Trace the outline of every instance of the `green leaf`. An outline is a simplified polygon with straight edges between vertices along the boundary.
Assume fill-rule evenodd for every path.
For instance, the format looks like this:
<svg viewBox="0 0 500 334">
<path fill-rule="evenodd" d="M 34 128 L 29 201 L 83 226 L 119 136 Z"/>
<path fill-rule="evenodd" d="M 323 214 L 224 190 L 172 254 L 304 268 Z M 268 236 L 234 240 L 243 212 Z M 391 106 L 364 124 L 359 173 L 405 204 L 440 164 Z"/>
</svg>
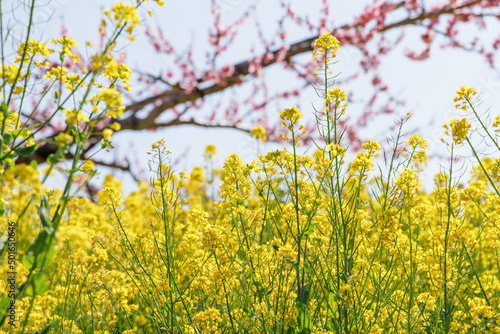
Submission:
<svg viewBox="0 0 500 334">
<path fill-rule="evenodd" d="M 3 101 L 0 106 L 0 111 L 2 114 L 6 114 L 8 111 L 8 105 Z"/>
<path fill-rule="evenodd" d="M 0 300 L 0 320 L 6 314 L 7 308 L 9 305 L 12 298 L 8 297 L 6 297 Z"/>
<path fill-rule="evenodd" d="M 297 318 L 299 326 L 299 333 L 311 333 L 312 327 L 310 318 L 307 311 L 307 305 L 302 302 L 299 300 L 297 300 L 295 305 Z"/>
<path fill-rule="evenodd" d="M 52 228 L 52 222 L 50 216 L 50 209 L 47 198 L 43 194 L 41 197 L 41 201 L 40 206 L 37 207 L 37 211 L 38 211 L 41 222 L 45 229 L 46 228 Z"/>
<path fill-rule="evenodd" d="M 52 227 L 46 228 L 39 233 L 36 240 L 34 244 L 32 244 L 28 250 L 24 255 L 22 260 L 23 265 L 29 270 L 40 269 L 45 258 L 45 264 L 49 263 L 53 257 L 56 253 L 55 247 L 56 243 L 55 237 L 51 239 L 49 232 Z"/>
<path fill-rule="evenodd" d="M 52 322 L 44 328 L 41 332 L 37 331 L 36 331 L 32 334 L 48 334 L 50 331 L 52 329 L 59 325 L 59 324 L 61 320 L 62 319 L 58 319 L 58 320 Z"/>
<path fill-rule="evenodd" d="M 32 126 L 27 128 L 27 130 L 30 130 L 40 127 L 40 124 L 36 124 Z"/>
<path fill-rule="evenodd" d="M 30 166 L 35 169 L 38 169 L 38 165 L 36 160 L 32 160 L 30 163 Z"/>
<path fill-rule="evenodd" d="M 36 149 L 38 145 L 32 145 L 34 146 L 25 147 L 17 149 L 16 148 L 16 153 L 23 156 L 31 156 L 34 152 Z"/>
<path fill-rule="evenodd" d="M 261 302 L 264 295 L 265 291 L 261 282 L 258 280 L 256 275 L 252 273 L 251 277 L 254 285 L 256 289 L 259 300 Z"/>
<path fill-rule="evenodd" d="M 335 301 L 336 300 L 335 295 L 333 292 L 329 292 L 328 297 L 328 312 L 331 317 L 335 317 L 337 316 L 336 311 L 337 313 L 337 305 Z"/>
<path fill-rule="evenodd" d="M 31 281 L 27 284 L 26 293 L 29 296 L 34 296 L 42 294 L 48 290 L 48 285 L 47 280 L 44 273 L 42 272 L 37 272 L 31 276 Z"/>
<path fill-rule="evenodd" d="M 87 140 L 87 134 L 83 132 L 81 132 L 79 136 L 80 137 L 79 140 L 80 143 L 85 143 Z M 75 136 L 75 140 L 77 137 L 78 136 Z"/>
<path fill-rule="evenodd" d="M 65 156 L 64 149 L 63 147 L 59 147 L 56 153 L 50 154 L 48 158 L 47 157 L 47 162 L 52 165 L 52 164 L 56 164 L 60 162 L 65 160 Z"/>
<path fill-rule="evenodd" d="M 20 136 L 24 138 L 25 137 L 28 135 L 28 129 L 16 129 L 18 130 L 13 130 L 10 132 L 14 137 L 18 137 Z"/>
<path fill-rule="evenodd" d="M 318 224 L 318 222 L 314 222 L 316 223 L 311 223 L 306 231 L 303 232 L 303 235 L 307 237 L 307 236 L 311 235 L 314 230 Z"/>
<path fill-rule="evenodd" d="M 12 139 L 12 135 L 9 133 L 4 133 L 3 137 L 4 139 L 4 144 L 8 145 L 11 141 Z"/>
<path fill-rule="evenodd" d="M 13 155 L 11 155 L 6 158 L 5 157 L 3 162 L 9 167 L 9 168 L 14 166 L 15 164 L 15 162 L 13 158 L 12 159 Z"/>
<path fill-rule="evenodd" d="M 299 296 L 299 300 L 307 306 L 309 301 L 310 292 L 310 288 L 311 288 L 310 284 L 307 284 L 302 287 L 302 296 Z"/>
<path fill-rule="evenodd" d="M 58 161 L 56 159 L 55 154 L 50 154 L 47 158 L 47 163 L 50 165 L 55 165 Z"/>
</svg>

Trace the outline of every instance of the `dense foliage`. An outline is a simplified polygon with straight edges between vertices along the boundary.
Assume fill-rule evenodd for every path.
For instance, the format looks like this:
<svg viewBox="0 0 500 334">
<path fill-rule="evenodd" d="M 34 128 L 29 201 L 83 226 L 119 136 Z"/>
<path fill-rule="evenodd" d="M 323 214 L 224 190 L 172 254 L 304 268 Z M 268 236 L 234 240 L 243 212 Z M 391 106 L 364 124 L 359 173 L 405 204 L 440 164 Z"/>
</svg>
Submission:
<svg viewBox="0 0 500 334">
<path fill-rule="evenodd" d="M 136 7 L 119 4 L 105 14 L 115 22 L 111 39 L 80 74 L 67 74 L 63 65 L 47 69 L 45 76 L 55 90 L 56 113 L 63 114 L 68 131 L 50 140 L 60 148 L 47 159 L 49 167 L 41 174 L 37 165 L 14 164 L 18 156 L 32 153 L 37 144 L 34 135 L 19 120 L 18 109 L 23 100 L 11 98 L 25 92 L 31 72 L 48 65 L 35 57 L 49 57 L 54 51 L 31 39 L 19 47 L 19 65 L 2 65 L 4 100 L 1 107 L 0 242 L 2 261 L 0 268 L 0 333 L 266 333 L 467 333 L 500 332 L 497 319 L 500 306 L 499 264 L 500 216 L 500 158 L 480 156 L 472 142 L 475 135 L 497 152 L 500 115 L 492 121 L 476 112 L 477 91 L 461 86 L 455 99 L 457 113 L 465 116 L 445 124 L 443 141 L 450 151 L 450 167 L 437 175 L 432 192 L 423 191 L 419 175 L 426 161 L 427 142 L 417 134 L 404 139 L 403 128 L 411 115 L 400 116 L 394 138 L 384 147 L 374 140 L 362 144 L 363 150 L 350 159 L 342 125 L 347 114 L 346 92 L 333 86 L 332 67 L 339 42 L 327 32 L 315 41 L 317 91 L 324 107 L 315 111 L 320 140 L 313 152 L 303 154 L 297 149 L 307 132 L 301 123 L 302 113 L 297 107 L 286 108 L 279 115 L 282 121 L 281 138 L 289 144 L 283 149 L 257 155 L 253 163 L 246 164 L 236 155 L 229 156 L 220 170 L 214 169 L 215 146 L 206 146 L 206 168 L 197 167 L 189 174 L 172 170 L 165 141 L 152 144 L 150 166 L 155 175 L 150 184 L 139 182 L 137 191 L 123 197 L 120 183 L 109 174 L 95 202 L 74 192 L 97 173 L 92 161 L 78 162 L 85 142 L 100 123 L 104 123 L 102 148 L 110 148 L 113 120 L 124 113 L 119 89 L 128 89 L 129 69 L 109 55 L 121 31 L 131 32 L 136 22 Z M 466 145 L 477 162 L 466 185 L 456 177 L 456 147 Z M 72 51 L 75 42 L 66 37 L 54 41 L 62 64 L 69 59 L 80 62 Z M 43 184 L 54 168 L 68 174 L 65 189 L 50 189 Z M 61 164 L 73 143 L 76 147 L 70 169 L 63 169 Z M 258 141 L 266 141 L 266 130 L 256 126 L 251 133 Z M 85 90 L 80 102 L 69 108 L 77 89 Z M 22 75 L 23 64 L 29 69 Z"/>
</svg>

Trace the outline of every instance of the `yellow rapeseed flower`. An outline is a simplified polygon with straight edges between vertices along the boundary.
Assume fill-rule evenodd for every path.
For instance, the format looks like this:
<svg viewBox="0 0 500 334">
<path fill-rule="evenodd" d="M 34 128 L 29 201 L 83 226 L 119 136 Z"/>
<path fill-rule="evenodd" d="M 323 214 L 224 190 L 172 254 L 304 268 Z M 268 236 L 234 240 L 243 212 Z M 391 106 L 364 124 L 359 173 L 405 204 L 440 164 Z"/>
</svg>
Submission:
<svg viewBox="0 0 500 334">
<path fill-rule="evenodd" d="M 205 156 L 208 160 L 209 159 L 217 154 L 217 150 L 215 145 L 211 144 L 210 144 L 206 146 L 205 151 Z"/>
<path fill-rule="evenodd" d="M 254 137 L 261 140 L 264 143 L 267 139 L 266 132 L 264 128 L 260 126 L 256 126 L 251 130 L 250 134 Z"/>
<path fill-rule="evenodd" d="M 380 155 L 379 150 L 381 147 L 380 142 L 371 140 L 367 142 L 362 144 L 362 147 L 366 149 L 370 155 L 379 157 Z"/>
<path fill-rule="evenodd" d="M 455 108 L 465 110 L 463 111 L 467 110 L 467 103 L 471 103 L 474 99 L 474 95 L 475 95 L 479 94 L 473 88 L 467 87 L 466 87 L 462 85 L 459 90 L 455 91 L 457 92 L 457 96 L 454 98 L 454 102 L 456 102 Z"/>
<path fill-rule="evenodd" d="M 190 178 L 192 181 L 203 182 L 205 178 L 204 175 L 203 169 L 202 168 L 197 166 L 197 167 L 194 168 L 192 174 L 191 172 Z"/>
<path fill-rule="evenodd" d="M 73 137 L 67 133 L 61 132 L 54 138 L 55 142 L 58 146 L 64 146 L 69 143 L 73 140 Z"/>
<path fill-rule="evenodd" d="M 410 200 L 415 200 L 418 193 L 419 188 L 423 181 L 418 180 L 418 175 L 412 168 L 408 167 L 398 175 L 394 182 L 396 186 L 396 195 L 399 196 L 406 194 Z"/>
<path fill-rule="evenodd" d="M 373 166 L 373 157 L 367 152 L 358 152 L 355 158 L 351 163 L 349 167 L 349 175 L 352 176 L 358 172 L 358 171 L 363 173 L 363 178 L 366 177 L 366 172 L 370 171 Z"/>
<path fill-rule="evenodd" d="M 331 152 L 332 158 L 339 156 L 341 156 L 345 157 L 345 155 L 346 149 L 339 144 L 335 144 L 334 143 L 327 145 L 327 151 Z"/>
<path fill-rule="evenodd" d="M 328 112 L 332 107 L 336 109 L 340 107 L 341 102 L 343 102 L 347 100 L 346 91 L 343 90 L 338 87 L 334 87 L 328 91 L 328 93 L 325 99 L 326 106 L 325 111 Z M 348 105 L 346 102 L 342 107 L 341 114 L 344 114 L 346 109 Z"/>
<path fill-rule="evenodd" d="M 107 212 L 111 212 L 113 211 L 120 205 L 121 201 L 121 193 L 116 189 L 112 187 L 105 187 L 103 191 L 105 195 L 104 200 L 103 206 Z"/>
<path fill-rule="evenodd" d="M 452 135 L 454 144 L 463 144 L 463 140 L 468 137 L 468 132 L 471 127 L 471 125 L 467 120 L 465 117 L 464 119 L 460 120 L 455 119 L 450 121 L 449 120 L 449 124 L 444 124 L 443 127 L 445 129 L 444 133 L 447 135 L 450 135 L 450 130 Z"/>
<path fill-rule="evenodd" d="M 128 25 L 126 30 L 129 35 L 132 35 L 133 29 L 138 26 L 140 22 L 140 18 L 138 14 L 135 6 L 127 4 L 123 2 L 117 2 L 115 6 L 111 10 L 113 13 L 113 19 L 117 21 L 115 27 L 119 28 Z M 110 12 L 111 11 L 107 10 L 103 13 L 108 17 L 110 17 Z"/>
<path fill-rule="evenodd" d="M 26 52 L 25 57 L 29 59 L 37 55 L 48 57 L 54 52 L 52 49 L 47 48 L 45 43 L 33 39 L 29 39 L 27 43 L 21 43 L 18 48 L 17 53 L 20 57 L 22 57 L 23 53 Z M 16 56 L 15 63 L 19 63 L 22 59 L 17 57 Z"/>
<path fill-rule="evenodd" d="M 106 128 L 108 129 L 104 129 L 102 133 L 103 137 L 107 139 L 111 139 L 111 137 L 113 134 L 113 130 Z"/>
<path fill-rule="evenodd" d="M 65 73 L 69 70 L 67 68 L 59 66 L 57 66 L 47 71 L 43 78 L 45 79 L 49 79 L 53 77 L 55 80 L 65 82 L 69 79 Z"/>
<path fill-rule="evenodd" d="M 314 57 L 319 53 L 325 53 L 329 50 L 331 51 L 332 55 L 332 57 L 335 57 L 335 54 L 336 50 L 340 50 L 339 43 L 338 39 L 332 35 L 328 32 L 325 32 L 322 36 L 318 37 L 319 38 L 315 40 L 314 45 L 315 46 L 319 47 L 319 49 L 313 51 L 313 57 Z"/>
<path fill-rule="evenodd" d="M 320 149 L 318 149 L 312 154 L 314 155 L 312 155 L 315 160 L 315 161 L 319 161 L 319 160 L 324 158 L 325 157 L 325 153 L 324 150 Z"/>
<path fill-rule="evenodd" d="M 115 131 L 119 131 L 121 129 L 121 125 L 119 123 L 115 122 L 114 122 L 108 127 Z"/>
<path fill-rule="evenodd" d="M 491 125 L 495 128 L 499 127 L 500 123 L 500 115 L 497 115 L 495 118 L 493 124 Z M 495 132 L 499 132 L 499 129 L 495 129 Z"/>
<path fill-rule="evenodd" d="M 126 3 L 122 2 L 117 2 L 115 6 L 112 9 L 114 16 L 113 18 L 116 20 L 122 20 L 125 22 L 132 22 L 137 23 L 140 21 L 140 17 L 137 14 L 135 6 L 131 5 L 127 5 Z"/>
<path fill-rule="evenodd" d="M 89 118 L 80 110 L 81 111 L 77 111 L 70 109 L 71 110 L 66 109 L 62 109 L 62 111 L 66 116 L 66 122 L 69 124 L 75 124 L 78 122 L 88 122 Z"/>
<path fill-rule="evenodd" d="M 284 121 L 282 124 L 285 128 L 286 125 L 284 125 L 285 121 L 289 121 L 292 125 L 297 123 L 299 119 L 300 119 L 304 116 L 303 115 L 296 106 L 291 107 L 293 108 L 287 108 L 283 110 L 280 114 L 280 118 Z"/>
<path fill-rule="evenodd" d="M 20 78 L 24 72 L 18 67 L 13 64 L 6 66 L 4 66 L 0 65 L 0 77 L 4 77 L 6 78 L 8 83 L 13 85 L 18 74 L 20 70 L 21 72 L 19 75 Z"/>
<path fill-rule="evenodd" d="M 112 88 L 108 88 L 103 90 L 99 90 L 99 94 L 91 100 L 94 101 L 104 101 L 108 109 L 106 112 L 106 114 L 108 117 L 116 119 L 124 114 L 125 108 L 122 97 L 120 92 Z"/>
<path fill-rule="evenodd" d="M 68 90 L 73 91 L 77 89 L 78 87 L 82 87 L 84 88 L 88 86 L 82 81 L 80 75 L 76 74 L 69 74 L 68 76 L 67 74 L 67 79 L 65 82 L 65 86 L 66 86 Z"/>
<path fill-rule="evenodd" d="M 408 138 L 407 142 L 410 146 L 412 149 L 416 149 L 417 146 L 421 148 L 422 150 L 426 151 L 427 147 L 427 141 L 423 138 L 418 135 L 412 135 L 412 136 Z"/>
<path fill-rule="evenodd" d="M 92 160 L 87 160 L 82 164 L 81 169 L 85 171 L 94 171 L 95 169 L 95 168 L 94 164 Z"/>
<path fill-rule="evenodd" d="M 113 82 L 120 79 L 125 86 L 125 90 L 129 91 L 131 87 L 129 83 L 132 75 L 131 69 L 125 64 L 118 63 L 112 58 L 105 66 L 105 68 L 102 73 L 105 77 L 109 78 Z"/>
<path fill-rule="evenodd" d="M 152 150 L 155 151 L 159 150 L 161 151 L 166 150 L 166 145 L 164 140 L 162 139 L 152 144 Z"/>
<path fill-rule="evenodd" d="M 18 86 L 14 89 L 13 94 L 18 95 L 22 93 L 24 89 L 22 86 Z"/>
<path fill-rule="evenodd" d="M 53 39 L 51 43 L 54 44 L 60 44 L 61 48 L 60 53 L 62 57 L 70 57 L 74 56 L 72 49 L 73 47 L 77 47 L 78 45 L 75 41 L 67 36 L 63 36 L 62 38 L 57 39 Z"/>
</svg>

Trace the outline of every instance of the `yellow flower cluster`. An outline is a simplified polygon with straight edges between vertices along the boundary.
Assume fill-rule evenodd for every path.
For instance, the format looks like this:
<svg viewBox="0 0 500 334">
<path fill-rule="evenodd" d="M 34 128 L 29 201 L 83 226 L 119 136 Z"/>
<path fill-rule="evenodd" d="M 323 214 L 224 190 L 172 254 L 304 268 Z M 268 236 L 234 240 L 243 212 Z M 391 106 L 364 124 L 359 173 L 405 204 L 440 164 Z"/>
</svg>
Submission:
<svg viewBox="0 0 500 334">
<path fill-rule="evenodd" d="M 423 138 L 418 135 L 413 135 L 408 138 L 407 142 L 414 151 L 417 147 L 419 147 L 423 150 L 426 150 L 427 148 L 427 141 Z"/>
<path fill-rule="evenodd" d="M 420 185 L 421 185 L 422 181 L 418 179 L 418 175 L 413 169 L 409 167 L 402 171 L 399 175 L 394 182 L 396 186 L 396 197 L 400 197 L 407 196 L 408 200 L 412 201 L 416 200 L 416 196 L 418 195 Z"/>
<path fill-rule="evenodd" d="M 95 168 L 94 164 L 92 160 L 87 160 L 82 164 L 81 169 L 85 171 L 94 171 L 95 169 Z"/>
<path fill-rule="evenodd" d="M 259 126 L 255 126 L 250 132 L 251 135 L 256 138 L 261 140 L 262 143 L 266 142 L 267 138 L 265 129 L 263 127 Z"/>
<path fill-rule="evenodd" d="M 55 142 L 58 146 L 65 146 L 73 141 L 73 137 L 67 133 L 61 132 L 54 138 Z"/>
<path fill-rule="evenodd" d="M 368 151 L 366 152 L 358 152 L 355 158 L 352 162 L 349 167 L 349 174 L 352 178 L 352 176 L 359 172 L 361 177 L 365 180 L 368 176 L 367 174 L 373 167 L 373 156 L 380 156 L 379 149 L 381 148 L 380 144 L 376 141 L 369 141 L 361 145 Z"/>
<path fill-rule="evenodd" d="M 125 85 L 124 90 L 130 91 L 131 88 L 130 81 L 132 73 L 131 69 L 125 64 L 118 64 L 115 60 L 111 58 L 107 63 L 103 72 L 103 76 L 108 77 L 112 82 L 114 84 L 116 80 L 120 79 L 123 84 Z"/>
<path fill-rule="evenodd" d="M 88 122 L 89 118 L 80 110 L 79 111 L 63 109 L 62 111 L 66 116 L 66 122 L 69 124 L 76 124 L 79 122 Z"/>
<path fill-rule="evenodd" d="M 279 137 L 287 141 L 294 143 L 297 147 L 301 145 L 299 141 L 301 136 L 307 134 L 307 130 L 305 130 L 303 125 L 300 125 L 298 130 L 302 132 L 298 134 L 295 133 L 294 125 L 298 123 L 298 122 L 303 116 L 298 107 L 294 106 L 291 108 L 287 108 L 283 110 L 280 114 L 280 118 L 283 120 L 281 124 L 283 128 L 287 128 L 295 136 L 292 138 L 289 136 L 282 133 Z"/>
<path fill-rule="evenodd" d="M 327 151 L 330 152 L 331 158 L 336 158 L 334 157 L 340 156 L 345 157 L 345 155 L 346 149 L 339 144 L 332 144 L 334 143 L 327 145 Z"/>
<path fill-rule="evenodd" d="M 166 145 L 164 140 L 162 139 L 152 144 L 152 151 L 166 151 Z"/>
<path fill-rule="evenodd" d="M 500 115 L 497 115 L 494 120 L 493 125 L 492 123 L 492 127 L 497 128 L 500 126 Z M 500 130 L 498 129 L 493 130 L 496 132 L 499 132 Z"/>
<path fill-rule="evenodd" d="M 293 108 L 287 108 L 282 111 L 279 116 L 283 121 L 282 126 L 285 127 L 287 126 L 286 122 L 292 125 L 296 124 L 300 118 L 301 119 L 303 115 L 296 106 L 291 107 Z"/>
<path fill-rule="evenodd" d="M 339 42 L 336 37 L 332 36 L 329 32 L 325 32 L 324 34 L 316 39 L 313 45 L 320 48 L 313 50 L 313 58 L 319 54 L 323 54 L 322 59 L 316 59 L 318 66 L 315 71 L 321 71 L 321 64 L 323 64 L 325 72 L 325 75 L 329 73 L 332 76 L 332 72 L 328 70 L 332 59 L 336 57 L 336 51 L 340 49 Z M 317 78 L 317 73 L 315 72 L 312 74 Z"/>
<path fill-rule="evenodd" d="M 205 151 L 205 158 L 208 159 L 209 159 L 217 155 L 217 149 L 215 145 L 211 144 L 210 144 L 206 146 Z"/>
<path fill-rule="evenodd" d="M 371 140 L 367 142 L 362 144 L 362 147 L 366 149 L 367 150 L 369 155 L 379 157 L 380 155 L 379 150 L 381 147 L 380 142 Z"/>
<path fill-rule="evenodd" d="M 120 28 L 127 25 L 126 32 L 130 35 L 130 39 L 133 40 L 132 34 L 134 29 L 138 26 L 140 22 L 140 18 L 138 14 L 135 6 L 127 4 L 123 2 L 117 2 L 113 8 L 104 11 L 105 16 L 111 19 L 111 12 L 113 12 L 112 18 L 116 21 L 115 27 Z"/>
<path fill-rule="evenodd" d="M 328 91 L 328 93 L 325 99 L 326 106 L 325 111 L 325 112 L 329 112 L 333 107 L 336 111 L 339 108 L 341 103 L 347 100 L 346 93 L 346 91 L 342 90 L 338 87 L 334 87 Z M 346 109 L 348 105 L 347 103 L 343 103 L 341 111 L 341 115 L 344 115 Z"/>
<path fill-rule="evenodd" d="M 408 138 L 407 142 L 411 149 L 411 158 L 413 162 L 417 165 L 427 161 L 428 158 L 426 154 L 428 144 L 426 140 L 418 135 L 413 135 Z M 408 150 L 405 146 L 400 154 L 405 157 L 405 154 Z M 417 152 L 417 147 L 419 149 Z"/>
<path fill-rule="evenodd" d="M 443 127 L 446 130 L 443 132 L 447 135 L 451 135 L 454 143 L 459 145 L 463 144 L 464 139 L 466 139 L 468 135 L 469 130 L 471 127 L 471 125 L 466 118 L 461 120 L 453 119 L 455 120 L 450 120 L 448 124 L 444 124 Z M 451 130 L 451 134 L 450 133 Z"/>
<path fill-rule="evenodd" d="M 316 159 L 299 155 L 294 167 L 294 155 L 285 151 L 275 151 L 260 156 L 259 165 L 245 165 L 237 155 L 229 156 L 219 174 L 221 182 L 220 195 L 212 199 L 206 192 L 209 177 L 204 169 L 196 166 L 185 180 L 172 173 L 160 175 L 151 186 L 141 183 L 137 191 L 123 198 L 120 183 L 111 176 L 106 177 L 96 203 L 84 198 L 72 198 L 57 235 L 58 255 L 46 268 L 46 276 L 55 279 L 52 286 L 33 300 L 27 295 L 16 301 L 20 317 L 28 316 L 26 328 L 31 331 L 41 330 L 57 317 L 60 321 L 59 328 L 85 333 L 93 314 L 104 320 L 94 324 L 93 330 L 147 333 L 161 326 L 175 332 L 174 328 L 181 328 L 185 332 L 243 332 L 250 327 L 260 331 L 271 323 L 279 323 L 279 329 L 287 330 L 299 326 L 296 314 L 297 286 L 297 267 L 302 278 L 301 264 L 305 255 L 309 270 L 326 272 L 325 276 L 304 274 L 305 280 L 317 280 L 319 288 L 310 292 L 309 311 L 329 316 L 328 306 L 323 305 L 324 298 L 337 304 L 336 314 L 355 319 L 358 315 L 351 310 L 354 304 L 365 307 L 364 316 L 352 324 L 351 332 L 360 332 L 362 328 L 384 328 L 383 333 L 398 333 L 404 325 L 403 320 L 395 320 L 389 315 L 402 308 L 410 313 L 416 327 L 425 328 L 436 312 L 443 308 L 443 286 L 459 286 L 455 292 L 464 302 L 455 304 L 457 329 L 468 325 L 473 330 L 484 329 L 496 320 L 500 299 L 493 294 L 500 288 L 497 268 L 480 265 L 482 256 L 494 260 L 500 235 L 493 224 L 480 225 L 479 216 L 492 223 L 500 218 L 498 196 L 477 180 L 485 180 L 481 167 L 477 168 L 471 183 L 465 189 L 439 187 L 431 194 L 421 191 L 417 172 L 408 167 L 401 172 L 383 196 L 375 197 L 367 184 L 354 188 L 355 183 L 346 180 L 340 199 L 327 178 L 341 176 L 327 171 L 337 168 L 327 155 L 345 157 L 345 149 L 337 143 L 315 153 Z M 4 233 L 10 221 L 18 219 L 33 194 L 45 194 L 34 167 L 22 165 L 7 169 L 3 176 L 2 201 L 6 207 L 6 215 L 0 218 L 0 232 Z M 28 248 L 41 228 L 36 208 L 31 204 L 23 217 L 26 223 L 18 226 L 18 246 L 22 252 Z M 475 270 L 489 299 L 489 305 L 473 280 L 469 280 L 461 258 L 451 257 L 458 248 L 465 252 L 464 245 L 468 247 L 472 261 L 479 261 Z M 381 148 L 377 141 L 363 143 L 366 152 L 355 159 L 357 171 L 370 169 L 371 160 Z M 347 237 L 353 244 L 345 243 L 353 258 L 346 261 L 339 244 L 339 254 L 329 251 L 331 239 Z M 410 274 L 420 284 L 413 288 L 413 306 L 409 307 L 408 289 L 402 284 Z M 311 332 L 336 331 L 321 320 L 311 320 Z M 166 143 L 162 139 L 151 146 L 157 158 L 166 152 Z M 412 149 L 426 147 L 423 138 L 413 136 L 407 141 Z M 465 210 L 457 215 L 460 219 L 447 219 L 448 205 Z M 390 297 L 373 295 L 382 285 L 393 290 Z M 17 270 L 19 280 L 26 279 L 28 272 L 20 260 Z M 329 277 L 346 270 L 349 275 L 338 284 Z M 297 189 L 288 183 L 296 168 L 300 176 Z M 96 167 L 87 160 L 79 169 L 92 173 Z M 175 310 L 175 324 L 165 322 L 166 316 L 171 309 Z M 482 161 L 487 171 L 493 171 L 496 162 Z M 60 135 L 55 141 L 64 143 L 73 139 L 67 135 Z M 62 307 L 74 298 L 80 298 L 80 303 Z M 7 288 L 6 281 L 0 281 L 0 293 Z M 57 206 L 57 196 L 51 196 L 50 205 Z M 375 303 L 383 312 L 377 312 L 369 307 Z M 214 145 L 207 147 L 207 153 L 214 154 Z M 448 271 L 445 277 L 443 270 L 445 256 Z M 480 246 L 482 253 L 470 252 Z M 75 312 L 83 316 L 79 318 L 71 317 Z"/>
<path fill-rule="evenodd" d="M 317 39 L 315 40 L 314 45 L 315 46 L 319 47 L 319 49 L 313 51 L 313 57 L 314 57 L 319 53 L 325 53 L 325 58 L 327 52 L 330 51 L 332 55 L 332 57 L 335 57 L 336 50 L 340 50 L 339 42 L 337 38 L 332 35 L 327 31 L 321 36 Z"/>
<path fill-rule="evenodd" d="M 61 66 L 57 66 L 47 71 L 44 77 L 46 79 L 51 79 L 53 76 L 54 80 L 65 82 L 69 79 L 65 73 L 69 71 L 68 70 L 67 68 Z"/>
<path fill-rule="evenodd" d="M 29 39 L 27 43 L 20 43 L 17 53 L 20 58 L 16 57 L 15 63 L 19 63 L 24 53 L 26 59 L 31 59 L 38 55 L 48 57 L 54 52 L 54 50 L 47 48 L 45 43 L 33 39 Z"/>
<path fill-rule="evenodd" d="M 72 39 L 66 36 L 61 37 L 63 38 L 58 39 L 54 39 L 52 40 L 52 44 L 57 44 L 61 46 L 59 51 L 61 60 L 71 57 L 72 61 L 75 63 L 79 63 L 79 56 L 74 54 L 73 49 L 72 51 L 73 48 L 78 46 L 78 44 Z"/>
<path fill-rule="evenodd" d="M 107 128 L 103 130 L 102 134 L 103 138 L 108 139 L 108 140 L 111 139 L 111 138 L 113 134 L 113 130 Z"/>
<path fill-rule="evenodd" d="M 6 133 L 11 133 L 16 127 L 19 117 L 17 113 L 15 112 L 8 112 L 7 117 L 5 117 L 3 113 L 0 113 L 0 122 L 4 123 Z"/>
<path fill-rule="evenodd" d="M 121 93 L 113 88 L 106 88 L 108 89 L 100 90 L 97 96 L 91 99 L 92 102 L 96 102 L 101 101 L 105 102 L 107 110 L 106 115 L 111 118 L 115 119 L 123 115 L 125 110 L 125 105 L 123 104 L 123 100 L 121 96 Z"/>
<path fill-rule="evenodd" d="M 455 106 L 457 109 L 461 109 L 465 111 L 467 110 L 467 103 L 472 103 L 474 100 L 474 95 L 475 95 L 479 94 L 473 88 L 467 87 L 466 87 L 462 85 L 459 90 L 455 91 L 457 92 L 457 96 L 454 98 L 454 102 L 457 103 Z"/>
<path fill-rule="evenodd" d="M 1 77 L 6 79 L 7 83 L 12 84 L 14 84 L 16 77 L 21 76 L 22 76 L 23 73 L 17 65 L 12 64 L 6 66 L 0 65 L 0 75 Z"/>
</svg>

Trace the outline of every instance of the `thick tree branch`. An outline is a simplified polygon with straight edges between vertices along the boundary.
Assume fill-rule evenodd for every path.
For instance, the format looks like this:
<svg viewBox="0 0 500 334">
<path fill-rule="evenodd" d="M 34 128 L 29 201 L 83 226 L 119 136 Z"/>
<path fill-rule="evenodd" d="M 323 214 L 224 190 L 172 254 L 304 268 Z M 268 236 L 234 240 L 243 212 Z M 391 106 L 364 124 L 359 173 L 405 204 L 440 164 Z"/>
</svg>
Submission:
<svg viewBox="0 0 500 334">
<path fill-rule="evenodd" d="M 131 169 L 131 165 L 128 159 L 127 158 L 126 164 L 120 163 L 109 163 L 93 159 L 91 159 L 94 163 L 94 164 L 98 165 L 115 169 L 119 169 L 121 170 L 129 173 L 135 181 L 139 181 L 140 179 L 133 173 Z"/>
<path fill-rule="evenodd" d="M 173 126 L 186 125 L 194 125 L 199 127 L 212 128 L 224 128 L 233 129 L 241 131 L 248 133 L 250 132 L 250 130 L 239 127 L 236 125 L 231 124 L 209 123 L 202 123 L 198 122 L 193 119 L 187 120 L 180 120 L 180 118 L 177 118 L 173 120 L 168 122 L 155 123 L 152 127 L 149 128 L 160 128 Z"/>
<path fill-rule="evenodd" d="M 183 103 L 192 102 L 196 100 L 221 91 L 243 82 L 244 78 L 250 74 L 250 68 L 254 59 L 239 63 L 234 66 L 234 74 L 224 79 L 226 84 L 225 85 L 215 84 L 203 89 L 196 89 L 188 93 L 180 89 L 169 90 L 157 95 L 132 104 L 127 107 L 125 111 L 132 111 L 133 113 L 130 117 L 119 121 L 122 129 L 141 130 L 155 127 L 155 121 L 163 111 L 167 110 Z M 299 54 L 313 50 L 312 45 L 317 36 L 315 36 L 294 44 L 289 49 L 286 53 L 285 60 Z M 155 107 L 145 119 L 137 119 L 134 113 L 156 102 L 161 101 L 161 104 Z M 277 62 L 277 56 L 281 49 L 271 51 L 273 58 L 261 65 L 267 67 Z M 198 79 L 199 84 L 205 82 L 203 79 Z"/>
</svg>

